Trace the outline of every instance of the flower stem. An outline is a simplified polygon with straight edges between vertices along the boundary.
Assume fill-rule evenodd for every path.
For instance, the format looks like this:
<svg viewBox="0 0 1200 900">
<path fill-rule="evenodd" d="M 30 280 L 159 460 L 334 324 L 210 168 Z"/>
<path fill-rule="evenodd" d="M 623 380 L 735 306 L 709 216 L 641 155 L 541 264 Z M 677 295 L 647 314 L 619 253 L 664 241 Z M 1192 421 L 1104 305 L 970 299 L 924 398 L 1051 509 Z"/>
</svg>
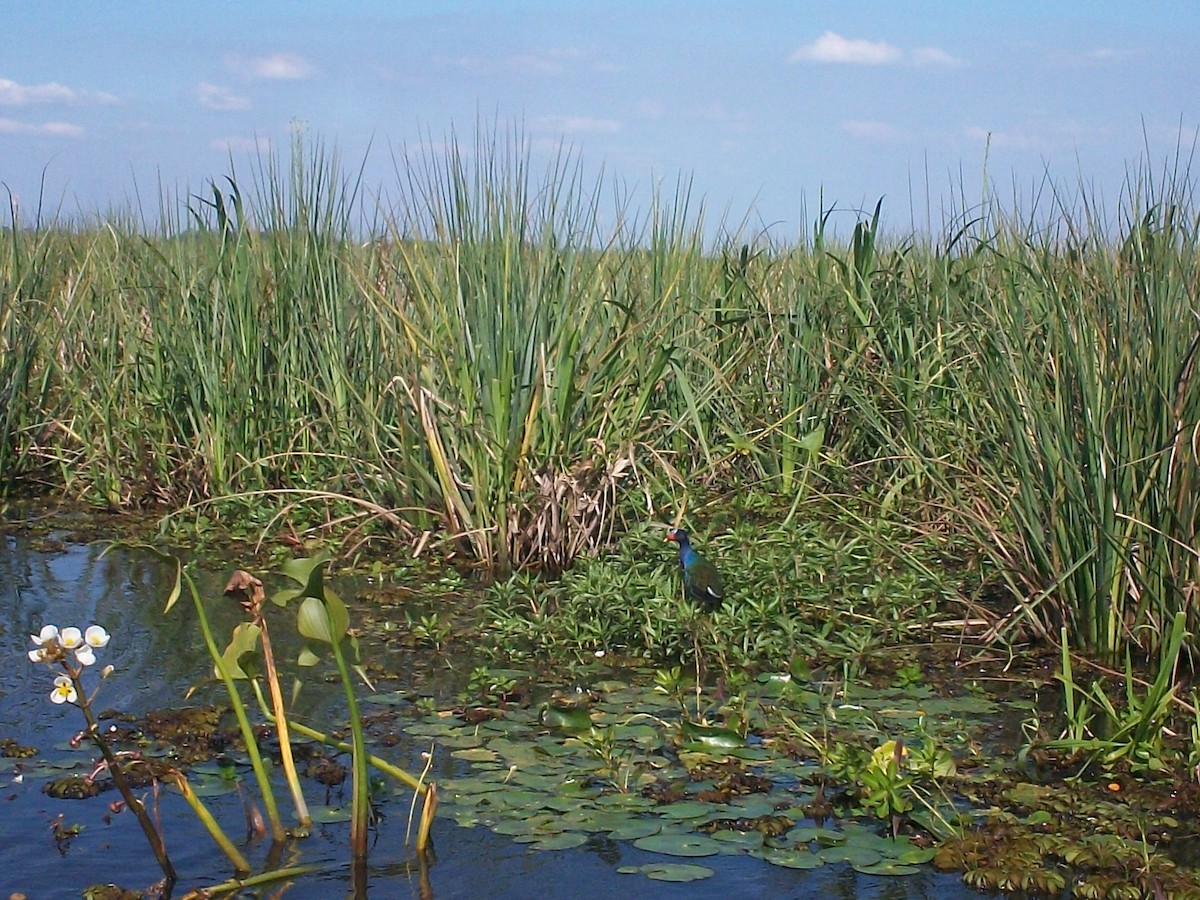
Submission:
<svg viewBox="0 0 1200 900">
<path fill-rule="evenodd" d="M 88 726 L 88 733 L 101 752 L 111 775 L 127 806 L 136 817 L 149 843 L 168 885 L 168 892 L 175 883 L 177 878 L 175 870 L 167 854 L 161 833 L 152 821 L 145 807 L 131 789 L 115 754 L 103 736 L 79 678 L 80 670 L 64 663 L 64 668 L 71 680 L 79 700 L 77 705 L 83 713 Z"/>
</svg>

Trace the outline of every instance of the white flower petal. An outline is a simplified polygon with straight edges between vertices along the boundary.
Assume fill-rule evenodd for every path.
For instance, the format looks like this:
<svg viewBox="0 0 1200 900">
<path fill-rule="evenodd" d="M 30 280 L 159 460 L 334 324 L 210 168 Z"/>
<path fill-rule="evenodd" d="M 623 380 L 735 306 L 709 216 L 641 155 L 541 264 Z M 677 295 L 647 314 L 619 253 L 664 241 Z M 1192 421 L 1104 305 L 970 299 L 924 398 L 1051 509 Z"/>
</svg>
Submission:
<svg viewBox="0 0 1200 900">
<path fill-rule="evenodd" d="M 70 678 L 64 675 L 61 675 L 55 678 L 55 686 L 50 695 L 52 702 L 59 704 L 66 702 L 73 703 L 76 701 L 77 695 L 73 684 Z"/>
<path fill-rule="evenodd" d="M 87 644 L 96 649 L 104 648 L 110 642 L 110 636 L 102 626 L 98 625 L 91 625 L 86 630 L 84 637 Z"/>
<path fill-rule="evenodd" d="M 82 645 L 75 650 L 75 656 L 77 661 L 84 666 L 90 666 L 94 664 L 96 659 L 93 649 L 87 645 Z"/>
<path fill-rule="evenodd" d="M 29 658 L 32 662 L 37 663 L 46 662 L 45 650 L 39 647 L 35 649 L 28 651 Z"/>
<path fill-rule="evenodd" d="M 83 637 L 79 628 L 71 626 L 62 630 L 59 635 L 59 643 L 66 649 L 70 650 L 79 647 L 83 644 Z"/>
<path fill-rule="evenodd" d="M 48 642 L 57 641 L 59 633 L 58 628 L 53 625 L 44 625 L 40 631 L 39 635 L 31 636 L 31 640 L 36 644 L 41 646 Z"/>
</svg>

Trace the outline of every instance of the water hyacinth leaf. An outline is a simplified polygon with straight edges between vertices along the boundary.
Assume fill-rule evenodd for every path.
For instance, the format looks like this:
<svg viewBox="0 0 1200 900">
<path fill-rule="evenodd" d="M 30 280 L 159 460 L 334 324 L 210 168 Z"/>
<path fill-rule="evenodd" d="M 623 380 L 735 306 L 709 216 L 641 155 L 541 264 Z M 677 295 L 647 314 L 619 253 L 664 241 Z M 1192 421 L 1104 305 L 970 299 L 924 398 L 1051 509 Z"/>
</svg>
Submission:
<svg viewBox="0 0 1200 900">
<path fill-rule="evenodd" d="M 693 833 L 661 833 L 634 840 L 634 846 L 645 851 L 680 857 L 700 857 L 716 855 L 722 851 L 721 844 L 706 836 Z"/>
</svg>

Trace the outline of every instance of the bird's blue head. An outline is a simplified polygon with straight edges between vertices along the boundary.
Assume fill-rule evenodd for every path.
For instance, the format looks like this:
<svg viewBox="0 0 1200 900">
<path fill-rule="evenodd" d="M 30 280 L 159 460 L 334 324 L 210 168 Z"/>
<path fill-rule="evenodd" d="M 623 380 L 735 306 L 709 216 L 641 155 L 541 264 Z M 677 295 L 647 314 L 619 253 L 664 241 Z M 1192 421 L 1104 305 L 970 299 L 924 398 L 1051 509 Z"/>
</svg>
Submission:
<svg viewBox="0 0 1200 900">
<path fill-rule="evenodd" d="M 681 528 L 670 528 L 667 533 L 666 540 L 678 543 L 683 547 L 689 546 L 689 536 L 687 531 Z"/>
</svg>

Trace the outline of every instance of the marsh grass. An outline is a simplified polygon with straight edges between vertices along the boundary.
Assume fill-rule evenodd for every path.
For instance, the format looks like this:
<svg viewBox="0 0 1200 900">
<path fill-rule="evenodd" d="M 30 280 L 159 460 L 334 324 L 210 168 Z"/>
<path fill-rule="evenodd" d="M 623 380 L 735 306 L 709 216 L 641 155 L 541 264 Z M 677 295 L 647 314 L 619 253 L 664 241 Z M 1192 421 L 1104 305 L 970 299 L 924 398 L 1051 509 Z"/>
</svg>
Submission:
<svg viewBox="0 0 1200 900">
<path fill-rule="evenodd" d="M 996 632 L 1011 637 L 1019 624 L 1052 636 L 1066 623 L 1074 646 L 1119 659 L 1128 645 L 1152 660 L 1178 609 L 1195 633 L 1197 441 L 1197 213 L 1188 170 L 1134 171 L 1115 212 L 1084 192 L 1055 191 L 1035 210 L 1003 209 L 991 196 L 948 217 L 942 234 L 888 235 L 881 206 L 855 213 L 821 208 L 810 235 L 793 245 L 713 222 L 682 180 L 637 211 L 564 151 L 537 168 L 523 135 L 478 129 L 474 140 L 395 156 L 395 184 L 369 202 L 360 175 L 319 142 L 297 140 L 289 158 L 268 156 L 190 192 L 160 191 L 159 209 L 110 215 L 90 223 L 25 223 L 14 208 L 0 240 L 0 461 L 9 493 L 50 483 L 70 496 L 114 508 L 192 509 L 235 526 L 339 534 L 350 548 L 368 540 L 407 541 L 473 559 L 503 578 L 512 569 L 558 573 L 610 543 L 615 531 L 685 515 L 715 542 L 729 539 L 715 496 L 769 494 L 770 516 L 800 525 L 820 497 L 867 507 L 855 544 L 875 553 L 888 540 L 956 542 L 1009 592 Z"/>
</svg>

